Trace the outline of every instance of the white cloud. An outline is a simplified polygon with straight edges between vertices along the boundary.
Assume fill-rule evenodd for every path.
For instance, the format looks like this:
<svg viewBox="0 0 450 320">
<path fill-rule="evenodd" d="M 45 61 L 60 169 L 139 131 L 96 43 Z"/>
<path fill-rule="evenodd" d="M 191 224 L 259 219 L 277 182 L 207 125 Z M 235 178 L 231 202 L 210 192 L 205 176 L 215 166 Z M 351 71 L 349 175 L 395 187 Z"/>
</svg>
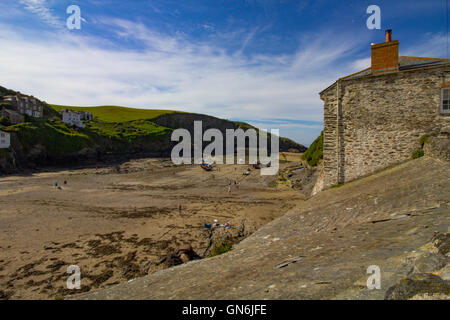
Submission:
<svg viewBox="0 0 450 320">
<path fill-rule="evenodd" d="M 255 121 L 255 122 L 250 120 L 254 126 L 261 128 L 273 127 L 280 128 L 293 128 L 314 129 L 321 129 L 324 127 L 321 125 L 311 124 L 291 123 L 285 123 L 279 122 L 281 123 L 273 122 L 275 123 L 269 125 L 268 123 L 264 122 L 259 122 Z"/>
<path fill-rule="evenodd" d="M 369 57 L 366 58 L 358 59 L 354 61 L 353 65 L 354 71 L 360 71 L 365 69 L 371 66 L 371 58 Z"/>
<path fill-rule="evenodd" d="M 214 25 L 212 24 L 208 24 L 204 23 L 206 24 L 200 24 L 200 26 L 204 29 L 208 31 L 214 31 L 215 29 Z"/>
<path fill-rule="evenodd" d="M 141 50 L 115 49 L 101 38 L 65 32 L 40 33 L 38 37 L 0 24 L 0 40 L 3 44 L 0 53 L 0 85 L 34 95 L 50 103 L 70 105 L 119 105 L 146 108 L 171 109 L 208 114 L 224 118 L 258 119 L 269 118 L 282 118 L 321 121 L 323 117 L 323 108 L 318 93 L 348 71 L 352 71 L 352 66 L 340 60 L 344 56 L 350 55 L 357 42 L 347 43 L 345 35 L 340 39 L 330 34 L 317 35 L 318 40 L 301 42 L 296 54 L 275 56 L 267 55 L 256 55 L 247 57 L 239 53 L 230 54 L 214 44 L 189 42 L 183 35 L 165 36 L 151 30 L 142 24 L 118 19 L 100 21 L 106 24 L 124 41 L 133 40 L 143 44 Z"/>
<path fill-rule="evenodd" d="M 33 13 L 38 15 L 43 21 L 50 25 L 58 27 L 63 27 L 64 25 L 63 21 L 62 21 L 57 17 L 53 14 L 48 5 L 46 0 L 20 0 L 20 2 L 24 7 L 26 9 Z"/>
<path fill-rule="evenodd" d="M 403 51 L 400 46 L 400 55 L 406 56 L 428 57 L 433 58 L 446 58 L 447 55 L 446 50 L 446 35 L 440 33 L 430 34 L 432 33 L 427 33 L 416 42 L 409 46 Z"/>
</svg>

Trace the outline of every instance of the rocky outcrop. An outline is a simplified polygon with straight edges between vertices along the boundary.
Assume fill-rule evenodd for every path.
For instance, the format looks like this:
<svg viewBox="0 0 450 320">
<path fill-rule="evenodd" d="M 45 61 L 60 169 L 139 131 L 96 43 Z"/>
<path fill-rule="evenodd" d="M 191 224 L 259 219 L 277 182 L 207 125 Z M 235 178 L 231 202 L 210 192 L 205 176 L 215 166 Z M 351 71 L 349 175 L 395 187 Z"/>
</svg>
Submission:
<svg viewBox="0 0 450 320">
<path fill-rule="evenodd" d="M 240 221 L 238 225 L 234 225 L 231 227 L 222 227 L 224 226 L 217 227 L 213 227 L 207 231 L 209 240 L 206 251 L 203 253 L 203 257 L 208 257 L 213 256 L 224 253 L 223 251 L 228 251 L 232 249 L 232 246 L 238 243 L 256 231 L 255 225 L 249 223 L 245 220 Z"/>
<path fill-rule="evenodd" d="M 191 245 L 189 244 L 177 248 L 172 252 L 171 252 L 158 263 L 164 265 L 165 268 L 171 267 L 185 263 L 189 262 L 189 261 L 201 259 L 201 256 L 195 252 Z"/>
<path fill-rule="evenodd" d="M 431 299 L 450 299 L 450 271 L 448 263 L 450 259 L 450 233 L 437 233 L 433 238 L 431 243 L 425 245 L 414 261 L 413 268 L 408 275 L 403 278 L 396 284 L 387 290 L 385 298 L 391 300 L 397 300 L 412 299 L 416 300 Z"/>
</svg>

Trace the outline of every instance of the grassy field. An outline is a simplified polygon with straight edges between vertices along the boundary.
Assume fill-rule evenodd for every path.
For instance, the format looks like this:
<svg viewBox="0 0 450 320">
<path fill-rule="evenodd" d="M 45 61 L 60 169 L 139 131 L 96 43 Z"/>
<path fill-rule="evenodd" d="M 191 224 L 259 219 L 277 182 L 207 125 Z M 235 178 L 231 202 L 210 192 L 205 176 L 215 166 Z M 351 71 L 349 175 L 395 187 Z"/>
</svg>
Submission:
<svg viewBox="0 0 450 320">
<path fill-rule="evenodd" d="M 89 122 L 87 128 L 90 131 L 102 136 L 105 136 L 112 139 L 125 140 L 130 142 L 139 136 L 156 137 L 154 138 L 160 137 L 161 138 L 170 133 L 171 129 L 157 125 L 149 120 L 134 120 L 136 121 L 120 122 Z"/>
<path fill-rule="evenodd" d="M 141 109 L 131 108 L 116 106 L 106 106 L 88 107 L 68 106 L 54 105 L 50 105 L 54 110 L 59 111 L 63 109 L 68 109 L 78 111 L 91 112 L 96 119 L 105 122 L 114 122 L 121 123 L 131 121 L 148 119 L 152 119 L 164 114 L 179 112 L 177 111 L 167 110 L 145 109 Z"/>
<path fill-rule="evenodd" d="M 65 124 L 60 120 L 55 120 L 33 119 L 33 122 L 27 122 L 18 124 L 3 128 L 3 130 L 10 132 L 16 132 L 26 152 L 30 152 L 35 146 L 40 145 L 45 147 L 47 154 L 51 155 L 60 156 L 71 152 L 75 152 L 85 147 L 92 145 L 93 142 L 89 136 L 82 132 Z"/>
<path fill-rule="evenodd" d="M 69 126 L 59 119 L 33 119 L 28 122 L 2 127 L 2 130 L 13 133 L 16 133 L 24 149 L 25 153 L 29 153 L 37 146 L 41 146 L 45 149 L 44 153 L 48 156 L 53 157 L 57 157 L 76 152 L 78 152 L 84 148 L 100 144 L 106 138 L 113 142 L 119 142 L 122 150 L 126 147 L 132 147 L 134 140 L 143 139 L 149 143 L 157 141 L 162 141 L 170 134 L 171 129 L 157 125 L 149 120 L 138 120 L 123 122 L 86 122 L 87 128 L 80 128 Z M 0 158 L 6 156 L 0 154 Z"/>
</svg>

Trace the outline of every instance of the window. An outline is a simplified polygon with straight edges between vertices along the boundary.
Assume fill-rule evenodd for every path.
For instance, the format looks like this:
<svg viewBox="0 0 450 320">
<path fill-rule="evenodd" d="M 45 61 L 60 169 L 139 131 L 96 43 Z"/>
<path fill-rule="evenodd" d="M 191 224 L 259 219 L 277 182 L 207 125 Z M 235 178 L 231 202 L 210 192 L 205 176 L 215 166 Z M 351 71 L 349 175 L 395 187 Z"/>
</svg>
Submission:
<svg viewBox="0 0 450 320">
<path fill-rule="evenodd" d="M 443 88 L 441 94 L 441 113 L 450 113 L 450 88 Z"/>
</svg>

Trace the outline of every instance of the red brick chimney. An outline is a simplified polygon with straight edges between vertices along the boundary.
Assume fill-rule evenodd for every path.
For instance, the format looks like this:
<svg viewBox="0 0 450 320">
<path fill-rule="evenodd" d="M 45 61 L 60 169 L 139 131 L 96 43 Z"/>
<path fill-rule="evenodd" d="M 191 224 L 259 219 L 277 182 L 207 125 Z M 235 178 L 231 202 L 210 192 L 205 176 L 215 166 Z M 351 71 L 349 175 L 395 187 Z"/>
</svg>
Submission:
<svg viewBox="0 0 450 320">
<path fill-rule="evenodd" d="M 390 29 L 385 31 L 386 38 L 386 42 L 391 42 L 392 40 L 392 30 Z"/>
<path fill-rule="evenodd" d="M 398 60 L 399 52 L 399 40 L 392 41 L 392 30 L 386 30 L 386 42 L 372 45 L 371 48 L 371 66 L 372 74 L 381 74 L 386 73 L 395 72 L 399 70 Z"/>
</svg>

